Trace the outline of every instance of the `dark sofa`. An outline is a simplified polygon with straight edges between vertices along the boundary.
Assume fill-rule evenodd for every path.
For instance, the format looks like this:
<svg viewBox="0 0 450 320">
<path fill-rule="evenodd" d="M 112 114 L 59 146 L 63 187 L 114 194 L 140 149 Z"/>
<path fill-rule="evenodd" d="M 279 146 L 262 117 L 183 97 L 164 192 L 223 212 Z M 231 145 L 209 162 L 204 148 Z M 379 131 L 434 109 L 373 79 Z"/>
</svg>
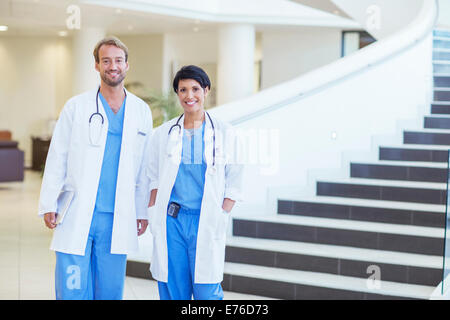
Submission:
<svg viewBox="0 0 450 320">
<path fill-rule="evenodd" d="M 0 140 L 0 182 L 20 181 L 24 181 L 24 152 L 18 149 L 16 141 Z"/>
</svg>

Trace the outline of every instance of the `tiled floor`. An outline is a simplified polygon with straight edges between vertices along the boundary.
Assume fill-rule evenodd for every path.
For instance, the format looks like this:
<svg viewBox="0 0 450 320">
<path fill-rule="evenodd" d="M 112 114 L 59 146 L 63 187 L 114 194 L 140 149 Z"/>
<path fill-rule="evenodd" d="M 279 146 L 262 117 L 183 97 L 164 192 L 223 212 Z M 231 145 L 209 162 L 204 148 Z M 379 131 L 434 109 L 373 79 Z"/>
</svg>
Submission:
<svg viewBox="0 0 450 320">
<path fill-rule="evenodd" d="M 44 226 L 42 219 L 37 216 L 37 209 L 41 179 L 39 173 L 26 171 L 24 183 L 0 183 L 0 300 L 55 299 L 54 282 L 55 255 L 49 248 L 52 232 Z M 158 299 L 157 285 L 155 281 L 136 278 L 127 277 L 125 282 L 124 299 Z M 267 299 L 267 298 L 230 292 L 225 292 L 225 299 Z"/>
</svg>

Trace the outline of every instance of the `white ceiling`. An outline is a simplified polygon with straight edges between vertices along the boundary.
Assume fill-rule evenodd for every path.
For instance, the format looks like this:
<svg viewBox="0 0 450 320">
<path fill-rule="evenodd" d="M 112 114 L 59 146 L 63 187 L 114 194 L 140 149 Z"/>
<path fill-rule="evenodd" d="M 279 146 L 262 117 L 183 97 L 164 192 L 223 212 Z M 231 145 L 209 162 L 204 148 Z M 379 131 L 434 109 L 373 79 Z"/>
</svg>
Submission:
<svg viewBox="0 0 450 320">
<path fill-rule="evenodd" d="M 35 35 L 56 35 L 58 31 L 67 30 L 66 21 L 70 14 L 65 11 L 69 5 L 75 4 L 81 8 L 81 26 L 104 27 L 108 33 L 119 34 L 138 34 L 172 32 L 203 31 L 214 30 L 220 22 L 203 19 L 196 19 L 179 16 L 157 14 L 150 12 L 139 11 L 126 9 L 126 6 L 115 6 L 111 3 L 127 3 L 127 1 L 103 1 L 102 6 L 95 4 L 89 4 L 90 1 L 64 0 L 0 0 L 0 25 L 7 25 L 10 29 L 6 32 L 0 32 L 0 36 Z M 271 27 L 271 23 L 257 25 L 257 30 L 261 31 Z M 275 24 L 274 28 L 281 28 Z M 287 24 L 286 28 L 293 28 Z"/>
<path fill-rule="evenodd" d="M 334 14 L 343 17 L 349 18 L 349 16 L 332 2 L 331 0 L 289 0 L 291 1 L 308 6 L 314 8 Z"/>
</svg>

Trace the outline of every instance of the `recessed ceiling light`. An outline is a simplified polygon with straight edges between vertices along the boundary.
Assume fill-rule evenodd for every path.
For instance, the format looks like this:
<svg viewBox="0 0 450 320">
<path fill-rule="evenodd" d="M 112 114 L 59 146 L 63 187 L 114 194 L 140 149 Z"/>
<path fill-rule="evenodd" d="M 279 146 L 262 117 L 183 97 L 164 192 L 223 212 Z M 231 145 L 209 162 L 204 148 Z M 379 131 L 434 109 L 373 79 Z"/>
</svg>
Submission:
<svg viewBox="0 0 450 320">
<path fill-rule="evenodd" d="M 8 30 L 8 26 L 4 25 L 0 25 L 0 31 L 4 31 L 3 32 Z"/>
<path fill-rule="evenodd" d="M 68 34 L 68 32 L 66 31 L 60 31 L 59 30 L 58 35 L 62 37 L 66 37 Z"/>
<path fill-rule="evenodd" d="M 122 9 L 118 8 L 116 8 L 115 11 L 116 14 L 121 14 L 122 13 Z"/>
<path fill-rule="evenodd" d="M 331 136 L 332 140 L 336 140 L 337 138 L 337 132 L 333 131 L 331 134 Z"/>
<path fill-rule="evenodd" d="M 199 28 L 198 27 L 194 27 L 193 30 L 194 32 L 198 32 L 199 30 Z"/>
</svg>

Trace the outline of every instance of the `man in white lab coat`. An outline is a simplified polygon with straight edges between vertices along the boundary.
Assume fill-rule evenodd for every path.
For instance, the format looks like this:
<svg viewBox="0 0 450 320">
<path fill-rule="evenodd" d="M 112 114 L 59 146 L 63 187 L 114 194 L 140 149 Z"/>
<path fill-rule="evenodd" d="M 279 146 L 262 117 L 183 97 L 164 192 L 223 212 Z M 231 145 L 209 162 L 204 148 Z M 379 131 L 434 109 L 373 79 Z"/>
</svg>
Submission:
<svg viewBox="0 0 450 320">
<path fill-rule="evenodd" d="M 152 133 L 152 115 L 148 105 L 124 88 L 124 79 L 128 70 L 128 48 L 116 37 L 109 37 L 100 41 L 94 49 L 95 67 L 101 78 L 100 87 L 72 98 L 65 105 L 56 124 L 46 162 L 39 203 L 39 215 L 43 217 L 47 227 L 54 230 L 51 249 L 56 251 L 55 288 L 57 299 L 122 299 L 126 265 L 126 255 L 138 249 L 138 236 L 144 233 L 148 225 L 147 206 L 149 199 L 149 182 L 142 167 L 150 153 L 148 142 Z"/>
</svg>

